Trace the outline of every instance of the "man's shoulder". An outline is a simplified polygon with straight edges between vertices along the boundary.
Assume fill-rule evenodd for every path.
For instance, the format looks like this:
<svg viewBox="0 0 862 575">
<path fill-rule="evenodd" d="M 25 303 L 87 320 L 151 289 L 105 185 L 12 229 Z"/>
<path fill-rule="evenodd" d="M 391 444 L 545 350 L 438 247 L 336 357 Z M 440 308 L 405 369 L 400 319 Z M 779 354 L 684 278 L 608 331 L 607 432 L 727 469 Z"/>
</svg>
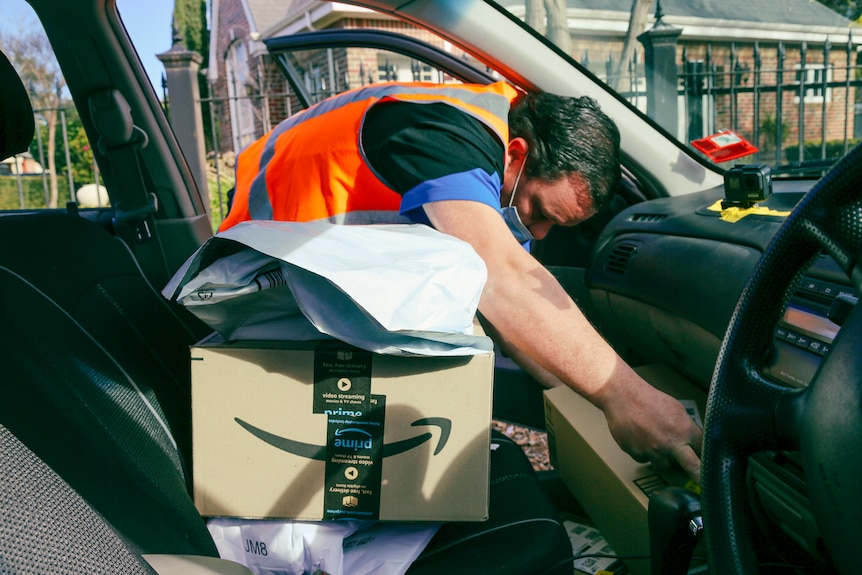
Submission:
<svg viewBox="0 0 862 575">
<path fill-rule="evenodd" d="M 444 133 L 448 130 L 474 132 L 477 137 L 492 139 L 497 139 L 480 120 L 455 106 L 440 102 L 428 103 L 405 102 L 394 100 L 384 100 L 372 107 L 373 113 L 367 114 L 363 129 L 373 132 L 379 131 L 390 132 L 397 128 L 401 130 L 434 131 Z"/>
<path fill-rule="evenodd" d="M 482 122 L 448 104 L 434 103 L 410 103 L 389 101 L 373 106 L 368 112 L 362 126 L 361 139 L 363 152 L 371 168 L 386 185 L 400 193 L 404 193 L 422 182 L 438 179 L 449 175 L 480 169 L 489 175 L 502 172 L 505 153 L 504 145 Z"/>
</svg>

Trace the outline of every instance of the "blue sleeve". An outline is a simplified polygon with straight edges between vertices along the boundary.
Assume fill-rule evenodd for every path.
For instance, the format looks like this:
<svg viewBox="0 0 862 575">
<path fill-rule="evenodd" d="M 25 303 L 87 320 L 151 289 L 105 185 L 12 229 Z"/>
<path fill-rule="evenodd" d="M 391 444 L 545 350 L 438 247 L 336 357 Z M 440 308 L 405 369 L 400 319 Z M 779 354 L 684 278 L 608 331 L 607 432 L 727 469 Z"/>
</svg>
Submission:
<svg viewBox="0 0 862 575">
<path fill-rule="evenodd" d="M 432 202 L 450 200 L 466 200 L 480 202 L 500 211 L 500 191 L 501 185 L 499 173 L 488 174 L 485 170 L 478 168 L 471 170 L 442 176 L 437 178 L 422 182 L 403 194 L 400 213 L 414 222 L 431 225 L 424 211 L 424 205 Z"/>
</svg>

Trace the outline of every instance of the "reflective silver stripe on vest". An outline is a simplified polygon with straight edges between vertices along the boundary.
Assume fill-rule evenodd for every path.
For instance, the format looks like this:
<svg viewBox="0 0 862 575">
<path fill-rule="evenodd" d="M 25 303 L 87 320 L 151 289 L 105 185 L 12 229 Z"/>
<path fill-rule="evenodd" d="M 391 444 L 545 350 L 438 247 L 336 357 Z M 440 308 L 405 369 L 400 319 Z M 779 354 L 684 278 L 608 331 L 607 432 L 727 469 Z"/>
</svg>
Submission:
<svg viewBox="0 0 862 575">
<path fill-rule="evenodd" d="M 283 133 L 308 120 L 321 116 L 348 104 L 371 99 L 381 99 L 388 96 L 397 96 L 401 94 L 417 95 L 428 94 L 451 98 L 485 110 L 503 120 L 507 121 L 510 104 L 506 97 L 496 93 L 486 92 L 477 93 L 467 89 L 414 86 L 394 84 L 383 84 L 340 94 L 327 99 L 283 121 L 272 130 L 261 154 L 259 170 L 251 184 L 248 197 L 249 214 L 252 219 L 265 220 L 273 220 L 273 210 L 266 184 L 266 172 L 274 155 L 276 142 Z M 499 138 L 504 139 L 503 134 L 498 134 Z"/>
</svg>

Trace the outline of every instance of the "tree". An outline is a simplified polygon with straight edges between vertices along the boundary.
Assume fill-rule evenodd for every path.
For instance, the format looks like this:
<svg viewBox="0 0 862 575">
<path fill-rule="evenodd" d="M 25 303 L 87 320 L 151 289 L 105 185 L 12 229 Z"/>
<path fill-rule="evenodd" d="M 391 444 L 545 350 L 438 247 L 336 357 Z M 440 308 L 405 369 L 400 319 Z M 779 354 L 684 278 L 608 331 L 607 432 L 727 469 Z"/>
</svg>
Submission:
<svg viewBox="0 0 862 575">
<path fill-rule="evenodd" d="M 652 4 L 652 0 L 632 0 L 632 4 L 628 29 L 624 41 L 622 53 L 612 76 L 608 81 L 609 85 L 615 89 L 621 89 L 621 80 L 625 74 L 626 68 L 633 56 L 638 36 L 645 30 L 649 11 Z"/>
<path fill-rule="evenodd" d="M 525 0 L 525 21 L 528 25 L 539 33 L 544 35 L 546 31 L 546 13 L 544 0 Z"/>
<path fill-rule="evenodd" d="M 69 137 L 70 157 L 72 174 L 74 182 L 78 185 L 89 183 L 97 183 L 95 173 L 96 168 L 93 151 L 80 119 L 76 111 L 67 115 L 67 128 Z"/>
<path fill-rule="evenodd" d="M 547 13 L 547 20 L 548 24 L 547 37 L 565 53 L 571 55 L 571 38 L 566 10 L 566 0 L 545 0 L 545 6 Z"/>
<path fill-rule="evenodd" d="M 859 20 L 862 15 L 862 1 L 848 0 L 817 0 L 822 4 L 826 6 L 841 15 L 853 21 Z"/>
<path fill-rule="evenodd" d="M 47 129 L 46 147 L 50 184 L 50 191 L 47 208 L 56 208 L 58 203 L 58 180 L 56 156 L 57 125 L 60 110 L 64 105 L 65 81 L 46 35 L 41 29 L 30 27 L 17 35 L 0 37 L 0 47 L 15 67 L 27 90 L 38 121 L 42 122 Z"/>
<path fill-rule="evenodd" d="M 174 34 L 178 35 L 186 49 L 197 53 L 202 56 L 201 68 L 205 70 L 208 66 L 209 44 L 209 31 L 207 27 L 207 0 L 174 0 L 173 20 Z M 204 137 L 207 141 L 208 148 L 212 148 L 212 127 L 208 110 L 206 106 L 203 110 Z M 202 73 L 198 80 L 200 95 L 208 94 L 209 90 L 205 76 Z M 211 105 L 206 101 L 205 106 Z"/>
<path fill-rule="evenodd" d="M 571 39 L 566 10 L 566 0 L 525 0 L 525 22 L 536 31 L 544 35 L 553 43 L 567 54 L 571 54 Z"/>
<path fill-rule="evenodd" d="M 206 68 L 208 53 L 208 31 L 206 27 L 206 0 L 175 0 L 173 15 L 173 24 L 185 47 L 189 50 L 200 54 L 203 58 L 202 67 Z"/>
</svg>

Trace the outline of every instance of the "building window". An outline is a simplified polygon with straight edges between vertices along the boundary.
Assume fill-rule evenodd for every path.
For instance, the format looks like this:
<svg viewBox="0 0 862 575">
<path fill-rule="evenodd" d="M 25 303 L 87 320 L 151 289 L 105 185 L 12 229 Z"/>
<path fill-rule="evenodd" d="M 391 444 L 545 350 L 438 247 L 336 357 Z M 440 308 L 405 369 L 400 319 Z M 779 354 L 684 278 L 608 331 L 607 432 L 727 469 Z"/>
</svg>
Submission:
<svg viewBox="0 0 862 575">
<path fill-rule="evenodd" d="M 422 62 L 414 60 L 411 65 L 414 80 L 417 81 L 433 83 L 443 83 L 445 80 L 444 76 L 440 70 Z"/>
<path fill-rule="evenodd" d="M 254 102 L 252 101 L 253 87 L 255 83 L 250 73 L 248 45 L 243 41 L 237 41 L 232 44 L 228 51 L 226 62 L 226 71 L 230 109 L 231 130 L 233 137 L 234 150 L 237 154 L 256 139 L 255 117 Z"/>
<path fill-rule="evenodd" d="M 818 104 L 831 102 L 831 89 L 828 85 L 832 80 L 832 66 L 826 67 L 823 64 L 805 64 L 804 70 L 800 65 L 796 65 L 796 74 L 795 81 L 797 85 L 804 89 L 804 104 Z M 793 103 L 799 103 L 799 91 L 798 89 Z"/>
<path fill-rule="evenodd" d="M 426 63 L 395 53 L 380 51 L 378 55 L 378 81 L 383 82 L 393 81 L 406 82 L 417 82 L 444 83 L 446 78 L 442 71 Z"/>
</svg>

